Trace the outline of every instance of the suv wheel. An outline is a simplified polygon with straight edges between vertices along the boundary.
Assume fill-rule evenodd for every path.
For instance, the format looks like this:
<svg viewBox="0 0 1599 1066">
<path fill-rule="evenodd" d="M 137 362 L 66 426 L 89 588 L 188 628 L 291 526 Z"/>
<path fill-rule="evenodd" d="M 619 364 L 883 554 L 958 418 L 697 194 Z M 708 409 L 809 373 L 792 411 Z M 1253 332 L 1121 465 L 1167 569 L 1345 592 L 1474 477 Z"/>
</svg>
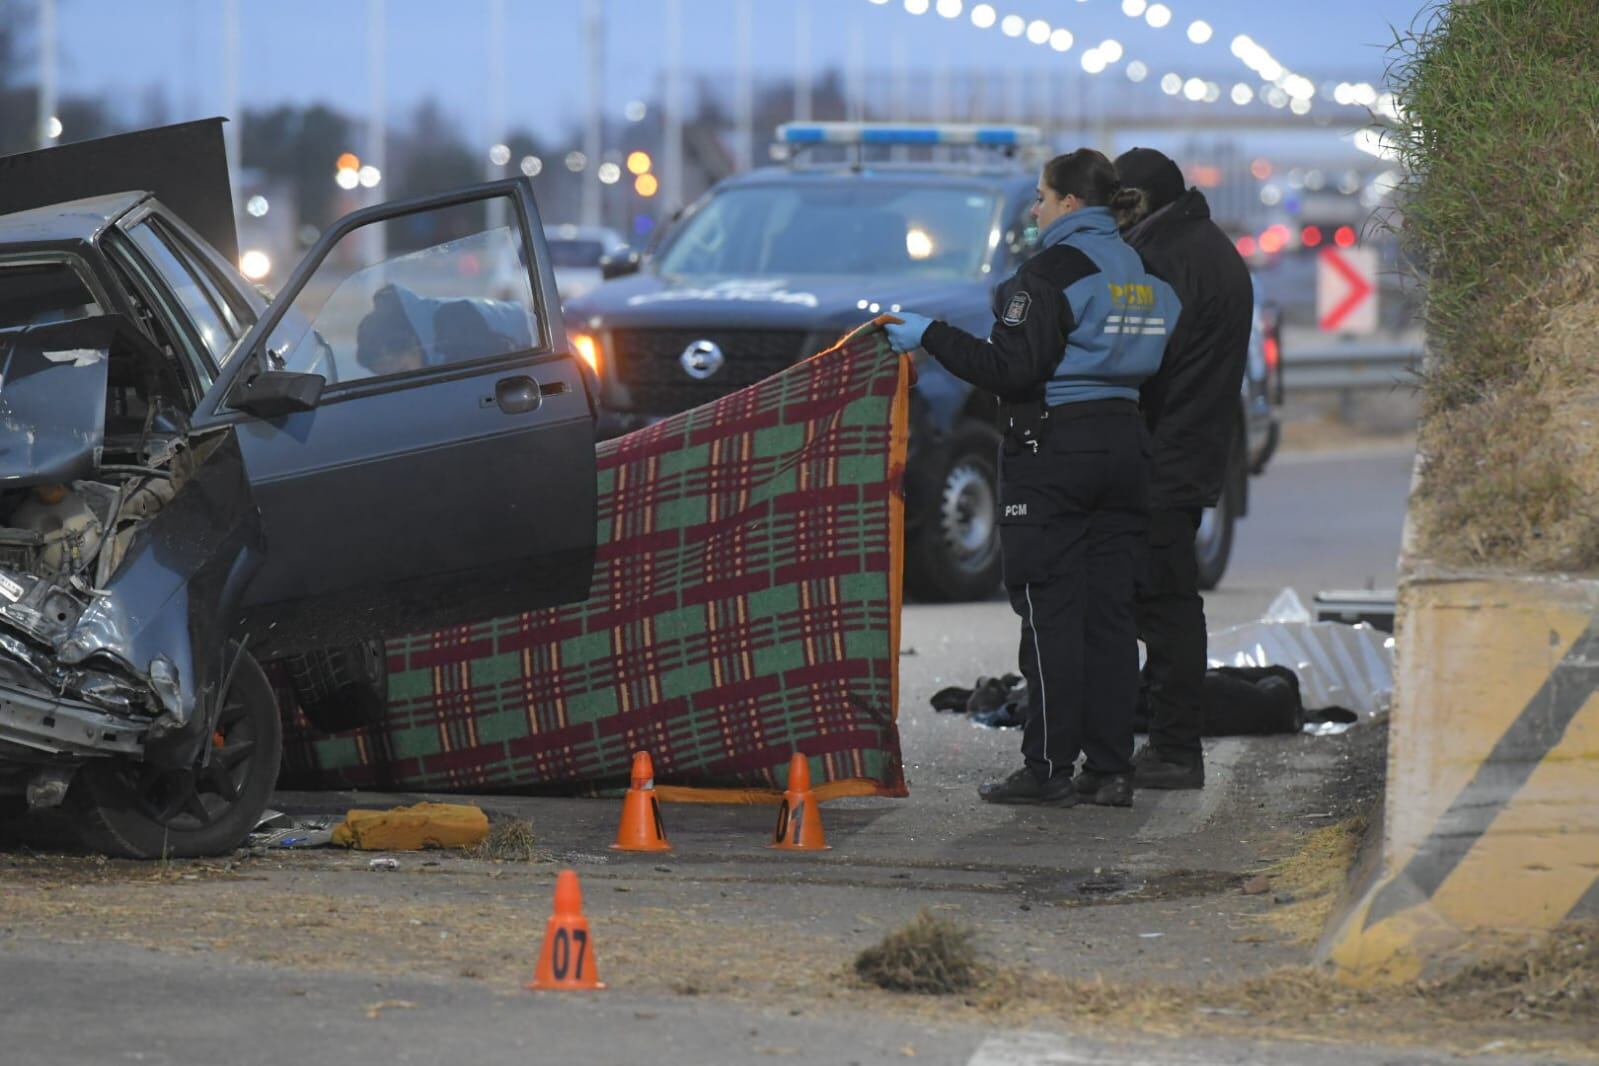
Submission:
<svg viewBox="0 0 1599 1066">
<path fill-rule="evenodd" d="M 1209 592 L 1218 586 L 1227 568 L 1230 558 L 1244 479 L 1248 476 L 1245 470 L 1241 446 L 1235 442 L 1229 461 L 1227 476 L 1216 506 L 1203 510 L 1196 537 L 1195 548 L 1198 566 L 1198 589 Z"/>
<path fill-rule="evenodd" d="M 973 421 L 956 432 L 938 481 L 939 491 L 908 541 L 906 556 L 906 583 L 909 593 L 922 600 L 943 602 L 979 600 L 991 596 L 1000 583 L 1000 558 L 998 528 L 999 491 L 997 461 L 1000 437 L 995 429 Z"/>
<path fill-rule="evenodd" d="M 281 755 L 281 727 L 276 697 L 267 676 L 253 657 L 243 652 L 215 730 L 214 747 L 206 766 L 169 771 L 125 759 L 97 759 L 85 764 L 74 779 L 72 796 L 81 816 L 79 831 L 87 847 L 111 856 L 140 859 L 193 857 L 226 854 L 241 844 L 260 819 L 276 783 Z"/>
</svg>

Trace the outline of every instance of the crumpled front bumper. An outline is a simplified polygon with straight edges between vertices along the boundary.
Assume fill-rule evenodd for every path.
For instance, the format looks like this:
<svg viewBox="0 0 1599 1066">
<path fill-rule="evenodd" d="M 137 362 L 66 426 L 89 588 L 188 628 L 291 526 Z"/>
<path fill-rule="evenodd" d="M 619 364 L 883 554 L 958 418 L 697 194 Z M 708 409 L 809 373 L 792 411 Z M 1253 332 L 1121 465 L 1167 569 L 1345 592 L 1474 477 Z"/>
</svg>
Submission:
<svg viewBox="0 0 1599 1066">
<path fill-rule="evenodd" d="M 87 756 L 142 755 L 150 722 L 119 716 L 88 704 L 66 698 L 46 695 L 0 682 L 0 744 L 6 743 L 52 755 Z"/>
</svg>

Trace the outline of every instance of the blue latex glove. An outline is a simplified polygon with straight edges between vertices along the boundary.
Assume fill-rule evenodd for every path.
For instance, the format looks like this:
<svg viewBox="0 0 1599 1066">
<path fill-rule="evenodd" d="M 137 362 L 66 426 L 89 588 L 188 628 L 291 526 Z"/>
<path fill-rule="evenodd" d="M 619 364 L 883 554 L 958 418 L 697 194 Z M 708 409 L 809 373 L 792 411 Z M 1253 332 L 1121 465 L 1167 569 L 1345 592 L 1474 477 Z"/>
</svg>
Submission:
<svg viewBox="0 0 1599 1066">
<path fill-rule="evenodd" d="M 923 335 L 933 320 L 918 314 L 903 311 L 894 313 L 900 322 L 890 321 L 884 325 L 892 349 L 897 352 L 909 352 L 921 346 Z"/>
</svg>

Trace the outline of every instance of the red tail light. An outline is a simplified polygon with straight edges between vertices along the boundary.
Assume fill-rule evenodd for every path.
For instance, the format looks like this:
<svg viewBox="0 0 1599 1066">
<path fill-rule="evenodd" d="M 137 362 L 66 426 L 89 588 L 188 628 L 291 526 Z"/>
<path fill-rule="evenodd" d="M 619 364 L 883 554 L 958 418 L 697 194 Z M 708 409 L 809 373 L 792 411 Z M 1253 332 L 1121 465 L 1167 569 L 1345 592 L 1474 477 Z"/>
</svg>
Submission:
<svg viewBox="0 0 1599 1066">
<path fill-rule="evenodd" d="M 1270 373 L 1274 374 L 1278 371 L 1280 364 L 1280 348 L 1278 339 L 1273 335 L 1268 335 L 1264 341 L 1264 355 L 1267 368 Z"/>
</svg>

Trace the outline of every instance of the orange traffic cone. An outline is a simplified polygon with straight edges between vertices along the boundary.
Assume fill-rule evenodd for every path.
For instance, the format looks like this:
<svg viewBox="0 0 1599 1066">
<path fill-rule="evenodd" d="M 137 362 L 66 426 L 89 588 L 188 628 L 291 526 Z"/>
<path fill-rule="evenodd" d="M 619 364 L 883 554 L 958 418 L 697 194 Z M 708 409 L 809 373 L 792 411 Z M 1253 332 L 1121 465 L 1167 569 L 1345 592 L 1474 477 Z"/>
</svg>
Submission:
<svg viewBox="0 0 1599 1066">
<path fill-rule="evenodd" d="M 587 921 L 582 913 L 580 884 L 576 872 L 569 869 L 558 873 L 554 895 L 554 912 L 548 921 L 533 979 L 524 986 L 529 989 L 581 990 L 588 989 L 605 989 L 605 985 L 597 980 L 597 960 Z"/>
<path fill-rule="evenodd" d="M 658 800 L 654 788 L 652 760 L 646 751 L 638 751 L 633 756 L 630 785 L 626 795 L 616 841 L 610 847 L 614 850 L 652 852 L 671 851 L 671 845 L 667 841 Z"/>
<path fill-rule="evenodd" d="M 811 788 L 808 761 L 803 754 L 796 752 L 791 759 L 787 788 L 780 808 L 771 848 L 786 850 L 827 850 L 818 802 Z"/>
</svg>

